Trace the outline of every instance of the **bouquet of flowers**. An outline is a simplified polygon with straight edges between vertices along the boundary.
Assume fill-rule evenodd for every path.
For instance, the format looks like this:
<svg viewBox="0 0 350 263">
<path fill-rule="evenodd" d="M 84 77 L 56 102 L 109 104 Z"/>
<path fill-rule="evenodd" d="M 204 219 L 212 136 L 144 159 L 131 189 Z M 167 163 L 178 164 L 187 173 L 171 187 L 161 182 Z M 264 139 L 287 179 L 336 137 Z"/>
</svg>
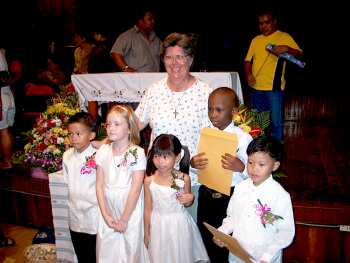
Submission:
<svg viewBox="0 0 350 263">
<path fill-rule="evenodd" d="M 23 163 L 31 167 L 42 167 L 50 173 L 57 171 L 61 169 L 62 159 L 63 154 L 69 144 L 67 125 L 68 120 L 71 116 L 80 111 L 78 100 L 75 94 L 74 88 L 70 85 L 61 88 L 61 92 L 53 97 L 45 112 L 40 115 L 32 129 L 26 133 L 29 142 L 24 146 L 24 150 L 14 154 L 15 163 Z"/>
<path fill-rule="evenodd" d="M 263 112 L 259 112 L 255 109 L 250 110 L 250 109 L 243 105 L 242 104 L 239 108 L 238 112 L 234 115 L 233 120 L 235 125 L 239 127 L 249 134 L 254 138 L 259 137 L 257 136 L 262 135 L 265 133 L 265 129 L 269 126 L 270 122 L 270 115 L 269 117 L 270 112 L 269 111 Z"/>
</svg>

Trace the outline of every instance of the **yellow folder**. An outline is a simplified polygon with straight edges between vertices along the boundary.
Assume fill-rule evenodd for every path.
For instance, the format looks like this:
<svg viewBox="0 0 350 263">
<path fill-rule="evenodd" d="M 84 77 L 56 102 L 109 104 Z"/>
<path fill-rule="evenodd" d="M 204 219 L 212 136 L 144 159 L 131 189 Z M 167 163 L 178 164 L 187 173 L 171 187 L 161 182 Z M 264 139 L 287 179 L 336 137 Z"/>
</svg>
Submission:
<svg viewBox="0 0 350 263">
<path fill-rule="evenodd" d="M 247 263 L 252 263 L 251 259 L 252 257 L 244 250 L 236 239 L 231 236 L 224 233 L 216 229 L 216 228 L 205 222 L 203 222 L 203 223 L 209 231 L 213 234 L 214 238 L 218 239 L 223 242 L 229 251 L 234 255 L 238 257 L 242 260 Z"/>
<path fill-rule="evenodd" d="M 226 153 L 228 153 L 235 156 L 237 151 L 238 141 L 236 134 L 225 132 L 217 129 L 209 128 L 203 128 L 201 131 L 200 138 L 198 146 L 198 153 L 204 152 L 208 160 L 208 168 L 198 171 L 198 179 L 200 183 L 206 186 L 219 192 L 229 196 L 231 187 L 232 177 L 232 171 L 222 168 L 221 160 L 223 155 Z"/>
</svg>

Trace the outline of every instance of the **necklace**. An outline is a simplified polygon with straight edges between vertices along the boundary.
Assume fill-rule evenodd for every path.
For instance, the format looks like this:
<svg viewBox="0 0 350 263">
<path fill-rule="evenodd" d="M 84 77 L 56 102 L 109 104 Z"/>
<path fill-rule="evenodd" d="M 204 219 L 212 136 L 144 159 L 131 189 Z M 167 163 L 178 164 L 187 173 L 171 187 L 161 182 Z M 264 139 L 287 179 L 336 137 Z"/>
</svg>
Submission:
<svg viewBox="0 0 350 263">
<path fill-rule="evenodd" d="M 186 92 L 186 89 L 185 91 L 179 92 L 175 92 L 171 91 L 171 102 L 174 108 L 173 115 L 174 113 L 174 118 L 176 119 L 178 114 L 180 113 L 177 111 L 177 107 L 181 106 L 180 105 L 180 103 L 184 96 Z M 180 93 L 180 97 L 179 95 Z"/>
<path fill-rule="evenodd" d="M 194 77 L 190 75 L 190 77 L 185 80 L 184 84 L 181 85 L 182 89 L 181 91 L 174 91 L 175 87 L 168 82 L 168 86 L 171 93 L 171 102 L 174 108 L 173 115 L 174 113 L 174 118 L 176 119 L 179 112 L 177 111 L 177 107 L 180 106 L 180 103 L 185 95 L 187 90 L 191 88 L 194 84 L 195 83 L 195 79 Z M 173 89 L 169 87 L 171 87 L 172 85 Z M 174 103 L 174 99 L 176 100 Z M 179 85 L 178 87 L 180 87 Z"/>
</svg>

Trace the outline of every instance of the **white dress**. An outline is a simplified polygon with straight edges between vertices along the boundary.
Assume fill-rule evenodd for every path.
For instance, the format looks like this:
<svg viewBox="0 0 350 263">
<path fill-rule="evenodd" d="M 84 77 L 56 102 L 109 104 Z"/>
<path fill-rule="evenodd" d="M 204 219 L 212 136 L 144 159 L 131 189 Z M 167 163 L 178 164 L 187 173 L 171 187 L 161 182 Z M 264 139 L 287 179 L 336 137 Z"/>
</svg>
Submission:
<svg viewBox="0 0 350 263">
<path fill-rule="evenodd" d="M 150 184 L 150 188 L 153 206 L 150 223 L 150 238 L 149 249 L 150 259 L 152 263 L 161 263 L 165 262 L 170 263 L 183 263 L 206 262 L 210 262 L 200 234 L 196 224 L 193 219 L 182 204 L 176 199 L 176 190 L 170 187 L 156 184 L 153 180 Z"/>
<path fill-rule="evenodd" d="M 131 186 L 132 180 L 132 171 L 145 170 L 146 164 L 146 158 L 143 149 L 134 145 L 130 146 L 122 155 L 117 156 L 113 156 L 111 145 L 103 145 L 98 151 L 95 158 L 96 162 L 102 169 L 104 173 L 104 181 L 105 185 L 104 190 L 107 205 L 111 213 L 114 218 L 119 218 L 123 212 Z M 99 225 L 97 237 L 97 257 L 99 263 L 138 263 L 149 262 L 147 250 L 144 244 L 143 217 L 143 192 L 141 192 L 135 208 L 128 222 L 127 230 L 123 233 L 119 233 L 108 227 L 103 219 L 99 220 Z"/>
</svg>

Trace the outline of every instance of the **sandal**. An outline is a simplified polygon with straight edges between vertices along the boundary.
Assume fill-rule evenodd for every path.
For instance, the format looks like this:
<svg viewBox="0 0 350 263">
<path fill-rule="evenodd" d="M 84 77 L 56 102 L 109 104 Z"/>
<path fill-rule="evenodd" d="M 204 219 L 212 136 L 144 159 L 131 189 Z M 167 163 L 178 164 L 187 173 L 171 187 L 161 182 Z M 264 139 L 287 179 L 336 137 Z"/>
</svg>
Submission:
<svg viewBox="0 0 350 263">
<path fill-rule="evenodd" d="M 5 237 L 1 240 L 0 241 L 0 247 L 7 247 L 14 246 L 15 244 L 15 240 L 11 238 Z"/>
</svg>

